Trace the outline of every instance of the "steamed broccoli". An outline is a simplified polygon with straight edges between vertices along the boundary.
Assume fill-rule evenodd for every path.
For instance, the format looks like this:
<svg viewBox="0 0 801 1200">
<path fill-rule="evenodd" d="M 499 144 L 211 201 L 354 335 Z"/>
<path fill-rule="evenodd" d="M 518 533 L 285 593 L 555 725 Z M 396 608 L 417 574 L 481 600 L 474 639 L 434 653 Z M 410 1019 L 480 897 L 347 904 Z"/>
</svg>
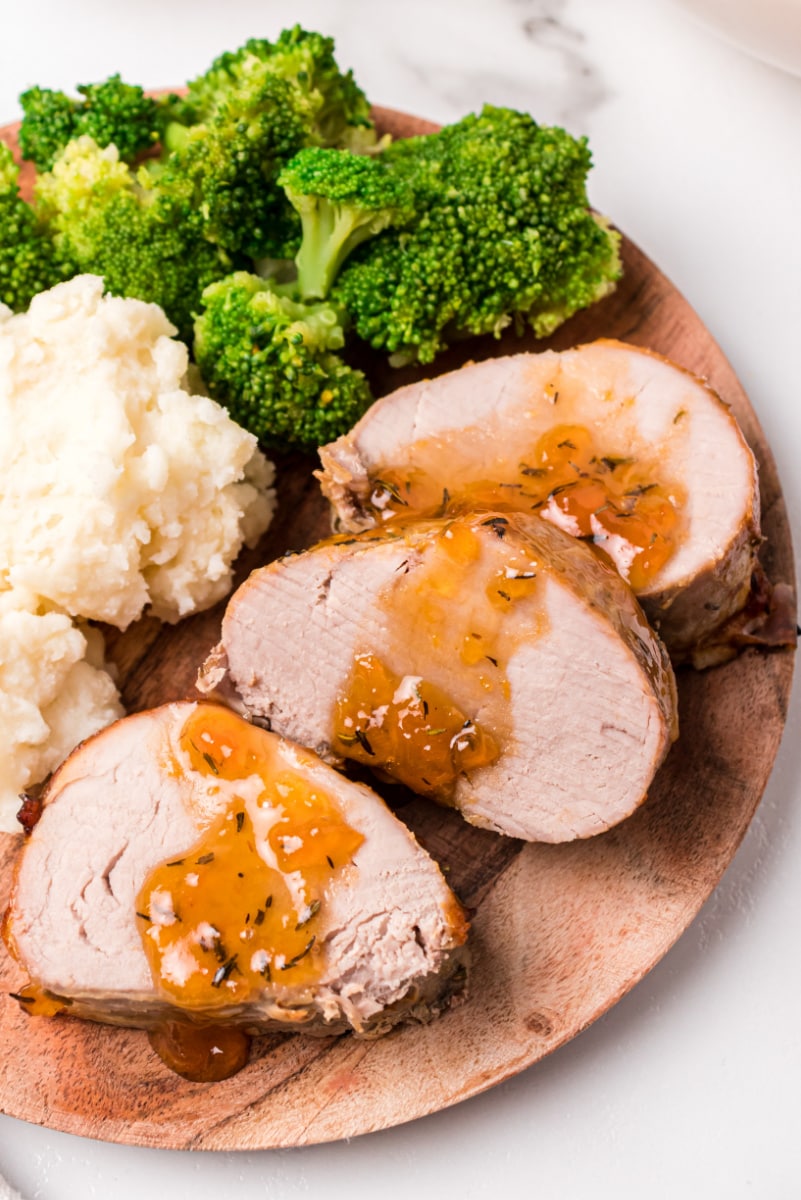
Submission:
<svg viewBox="0 0 801 1200">
<path fill-rule="evenodd" d="M 188 126 L 205 123 L 227 105 L 231 91 L 259 89 L 267 74 L 281 79 L 290 84 L 303 108 L 309 145 L 342 146 L 358 149 L 376 142 L 368 101 L 353 79 L 352 72 L 343 73 L 335 61 L 333 39 L 314 32 L 308 32 L 297 26 L 282 32 L 273 44 L 265 39 L 251 39 L 238 49 L 218 56 L 205 73 L 189 83 L 187 97 L 172 104 L 176 124 Z M 173 124 L 167 131 L 168 146 L 180 144 L 183 132 Z"/>
<path fill-rule="evenodd" d="M 296 90 L 287 80 L 265 72 L 242 87 L 229 90 L 226 101 L 206 122 L 184 129 L 184 135 L 154 177 L 166 203 L 185 213 L 197 234 L 231 254 L 244 254 L 255 260 L 265 257 L 290 258 L 299 242 L 299 221 L 276 182 L 282 166 L 310 139 L 304 110 Z"/>
<path fill-rule="evenodd" d="M 54 160 L 74 134 L 76 102 L 63 92 L 33 86 L 18 98 L 24 113 L 18 136 L 19 144 L 23 158 L 33 161 L 39 171 L 50 169 Z"/>
<path fill-rule="evenodd" d="M 80 88 L 84 101 L 71 101 L 64 94 L 33 89 L 27 95 L 27 145 L 40 164 L 52 159 L 51 171 L 41 174 L 37 191 L 39 212 L 54 236 L 67 270 L 102 274 L 110 291 L 159 302 L 184 337 L 189 339 L 204 287 L 234 270 L 268 259 L 290 260 L 300 244 L 301 222 L 276 180 L 283 167 L 303 147 L 359 137 L 375 140 L 365 96 L 333 60 L 333 40 L 295 28 L 284 33 L 274 42 L 251 40 L 242 49 L 221 56 L 189 89 L 188 97 L 150 101 L 114 76 L 104 84 Z M 126 162 L 138 147 L 152 146 L 161 133 L 160 151 L 136 171 Z"/>
<path fill-rule="evenodd" d="M 293 299 L 289 289 L 241 271 L 208 287 L 203 296 L 204 311 L 195 324 L 194 356 L 211 394 L 227 407 L 232 417 L 252 432 L 267 446 L 312 450 L 348 431 L 373 400 L 365 376 L 345 363 L 337 352 L 345 344 L 341 311 L 329 303 L 303 304 Z"/>
<path fill-rule="evenodd" d="M 141 86 L 124 83 L 117 73 L 100 83 L 79 86 L 80 100 L 72 99 L 63 92 L 34 87 L 23 93 L 19 99 L 24 114 L 19 133 L 19 143 L 24 158 L 32 160 L 39 171 L 50 170 L 55 160 L 70 140 L 88 134 L 101 148 L 113 143 L 124 161 L 132 161 L 142 152 L 152 147 L 160 138 L 166 103 L 146 96 Z"/>
<path fill-rule="evenodd" d="M 301 217 L 302 243 L 296 259 L 299 291 L 302 297 L 320 299 L 326 297 L 345 259 L 360 243 L 376 235 L 389 226 L 401 224 L 412 218 L 413 210 L 408 186 L 402 174 L 393 174 L 381 159 L 334 149 L 310 148 L 301 151 L 284 169 L 277 181 Z"/>
<path fill-rule="evenodd" d="M 451 339 L 531 326 L 538 337 L 547 335 L 571 314 L 607 293 L 619 275 L 618 235 L 588 208 L 585 184 L 591 160 L 585 140 L 538 124 L 526 114 L 492 107 L 432 134 L 378 146 L 365 95 L 334 60 L 332 39 L 294 27 L 272 42 L 258 38 L 216 59 L 182 96 L 152 101 L 117 77 L 78 89 L 81 100 L 35 87 L 25 94 L 21 143 L 40 168 L 34 209 L 18 199 L 15 173 L 0 156 L 0 298 L 22 308 L 35 291 L 78 271 L 101 274 L 109 291 L 159 303 L 193 349 L 211 393 L 267 445 L 311 449 L 346 432 L 372 401 L 366 377 L 340 357 L 348 329 L 396 361 L 430 362 Z M 298 283 L 284 286 L 247 273 L 266 261 L 296 256 Z M 144 149 L 156 149 L 139 168 L 132 164 Z"/>
<path fill-rule="evenodd" d="M 167 156 L 159 186 L 194 211 L 202 235 L 230 253 L 243 253 L 254 260 L 292 258 L 300 242 L 300 220 L 276 182 L 282 167 L 303 147 L 375 142 L 375 136 L 366 99 L 349 74 L 342 74 L 334 60 L 332 39 L 296 27 L 281 34 L 275 43 L 253 38 L 238 50 L 221 55 L 204 74 L 190 84 L 186 99 L 169 102 L 172 119 L 166 126 L 164 140 Z"/>
<path fill-rule="evenodd" d="M 54 237 L 58 255 L 70 274 L 86 272 L 102 275 L 110 292 L 158 303 L 185 339 L 189 337 L 204 287 L 232 270 L 232 259 L 196 233 L 186 210 L 181 211 L 177 203 L 166 199 L 144 169 L 135 172 L 120 160 L 114 144 L 102 149 L 87 135 L 70 142 L 50 172 L 40 176 L 36 184 L 37 210 Z"/>
<path fill-rule="evenodd" d="M 447 341 L 468 335 L 499 334 L 508 326 L 530 324 L 537 336 L 547 336 L 570 315 L 610 292 L 620 273 L 619 236 L 589 210 L 585 184 L 591 161 L 586 139 L 575 139 L 562 129 L 539 126 L 529 115 L 491 106 L 435 133 L 393 143 L 381 156 L 391 169 L 405 177 L 415 192 L 417 217 L 409 227 L 386 231 L 358 249 L 343 267 L 332 296 L 346 308 L 359 335 L 377 349 L 388 350 L 399 361 L 430 362 Z"/>
<path fill-rule="evenodd" d="M 8 147 L 0 140 L 0 302 L 17 311 L 25 310 L 36 293 L 49 288 L 64 279 L 66 272 L 58 260 L 52 240 L 40 226 L 32 208 L 20 196 L 18 190 L 19 170 Z"/>
</svg>

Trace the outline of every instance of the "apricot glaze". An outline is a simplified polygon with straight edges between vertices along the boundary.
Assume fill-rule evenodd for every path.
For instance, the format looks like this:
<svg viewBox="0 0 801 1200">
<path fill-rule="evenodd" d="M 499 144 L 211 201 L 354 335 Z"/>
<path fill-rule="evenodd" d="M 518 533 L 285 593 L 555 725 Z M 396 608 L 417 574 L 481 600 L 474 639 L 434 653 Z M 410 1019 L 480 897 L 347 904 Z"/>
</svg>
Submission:
<svg viewBox="0 0 801 1200">
<path fill-rule="evenodd" d="M 543 434 L 528 453 L 516 462 L 493 464 L 493 478 L 481 478 L 479 467 L 469 466 L 445 488 L 422 468 L 380 470 L 380 478 L 375 478 L 369 504 L 381 520 L 408 519 L 413 513 L 431 515 L 485 509 L 500 511 L 534 511 L 572 535 L 587 540 L 606 556 L 636 592 L 645 589 L 675 552 L 682 533 L 680 512 L 683 496 L 680 489 L 657 480 L 654 466 L 635 456 L 626 457 L 604 454 L 590 429 L 578 424 L 558 424 Z M 435 461 L 434 445 L 426 445 L 426 458 Z M 447 448 L 443 447 L 441 457 L 447 462 Z"/>
</svg>

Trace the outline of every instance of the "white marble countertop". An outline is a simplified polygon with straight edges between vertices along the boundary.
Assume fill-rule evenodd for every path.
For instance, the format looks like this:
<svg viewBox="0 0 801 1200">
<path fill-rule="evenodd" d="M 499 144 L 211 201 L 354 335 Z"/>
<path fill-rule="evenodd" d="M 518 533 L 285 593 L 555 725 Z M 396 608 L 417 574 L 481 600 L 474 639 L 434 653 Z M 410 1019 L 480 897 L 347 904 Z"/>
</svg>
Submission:
<svg viewBox="0 0 801 1200">
<path fill-rule="evenodd" d="M 801 526 L 801 408 L 795 358 L 800 321 L 801 80 L 751 59 L 694 24 L 684 10 L 660 0 L 411 0 L 398 5 L 364 0 L 298 0 L 292 5 L 202 0 L 40 1 L 35 5 L 5 6 L 0 62 L 0 123 L 17 118 L 17 93 L 33 83 L 65 88 L 118 71 L 149 86 L 173 84 L 201 71 L 218 51 L 298 21 L 336 36 L 340 61 L 351 65 L 373 101 L 441 120 L 455 119 L 486 101 L 513 105 L 590 137 L 595 158 L 590 197 L 652 257 L 695 306 L 735 366 L 773 446 L 796 534 Z M 296 1151 L 232 1154 L 151 1151 L 90 1142 L 0 1117 L 0 1173 L 29 1200 L 81 1197 L 242 1196 L 360 1198 L 447 1195 L 615 1199 L 692 1197 L 775 1200 L 801 1196 L 798 1101 L 801 1054 L 799 920 L 801 916 L 801 746 L 797 690 L 785 739 L 761 807 L 724 881 L 680 943 L 636 989 L 585 1033 L 541 1063 L 478 1099 L 407 1126 L 348 1142 Z"/>
</svg>

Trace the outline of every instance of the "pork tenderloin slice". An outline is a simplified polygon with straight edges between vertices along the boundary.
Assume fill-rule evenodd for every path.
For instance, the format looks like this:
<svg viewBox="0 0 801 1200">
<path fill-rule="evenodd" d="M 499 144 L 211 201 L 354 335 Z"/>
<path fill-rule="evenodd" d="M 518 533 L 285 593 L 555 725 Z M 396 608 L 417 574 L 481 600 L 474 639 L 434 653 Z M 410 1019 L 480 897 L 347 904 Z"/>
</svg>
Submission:
<svg viewBox="0 0 801 1200">
<path fill-rule="evenodd" d="M 219 706 L 175 703 L 120 720 L 79 747 L 64 763 L 49 786 L 42 815 L 22 851 L 4 930 L 12 952 L 38 987 L 69 1001 L 69 1014 L 109 1023 L 148 1028 L 188 1016 L 171 992 L 154 983 L 136 913 L 138 896 L 151 871 L 170 860 L 180 860 L 225 812 L 249 794 L 246 780 L 230 780 L 194 770 L 179 742 L 189 719 L 201 706 L 205 716 Z M 327 880 L 315 917 L 315 969 L 301 981 L 284 985 L 277 969 L 257 993 L 227 1002 L 225 984 L 214 993 L 214 1011 L 194 1005 L 190 1019 L 235 1023 L 253 1032 L 287 1030 L 326 1034 L 349 1030 L 372 1037 L 405 1020 L 426 1020 L 446 1006 L 464 984 L 466 922 L 459 904 L 435 864 L 374 792 L 332 771 L 309 752 L 261 729 L 254 731 L 267 744 L 274 771 L 332 798 L 343 819 L 361 840 L 349 864 Z M 253 727 L 226 709 L 225 718 L 253 734 Z M 256 833 L 272 811 L 269 805 L 253 817 Z M 262 837 L 259 852 L 269 858 L 269 845 Z M 263 921 L 254 908 L 248 923 Z"/>
<path fill-rule="evenodd" d="M 755 460 L 730 410 L 703 380 L 653 352 L 606 339 L 560 353 L 522 354 L 488 360 L 402 388 L 377 401 L 348 435 L 321 449 L 320 483 L 344 529 L 358 530 L 374 526 L 401 508 L 405 518 L 418 499 L 425 503 L 447 491 L 451 500 L 485 494 L 488 481 L 497 485 L 494 503 L 508 507 L 533 507 L 571 533 L 579 530 L 565 508 L 530 464 L 533 451 L 551 428 L 577 427 L 586 431 L 595 449 L 593 465 L 576 464 L 605 485 L 627 476 L 641 492 L 657 483 L 676 510 L 670 557 L 631 582 L 645 611 L 677 661 L 689 657 L 693 646 L 742 608 L 747 598 L 759 543 L 759 498 Z M 597 544 L 611 553 L 619 569 L 629 578 L 625 540 L 615 547 L 604 528 L 592 526 Z M 397 505 L 382 484 L 389 478 L 403 492 Z M 418 481 L 408 493 L 401 484 L 411 477 Z M 562 485 L 570 473 L 552 476 Z"/>
<path fill-rule="evenodd" d="M 224 683 L 235 690 L 249 714 L 335 763 L 348 756 L 393 773 L 415 789 L 457 806 L 469 822 L 524 839 L 556 842 L 595 835 L 624 818 L 641 802 L 676 732 L 675 684 L 667 655 L 626 584 L 587 547 L 535 516 L 482 514 L 442 521 L 399 524 L 328 542 L 255 571 L 231 598 L 223 621 L 221 641 L 199 681 L 201 689 Z M 454 772 L 449 791 L 426 788 L 441 729 L 416 742 L 412 774 L 389 767 L 377 746 L 403 697 L 422 683 L 446 695 L 456 710 L 494 741 L 498 753 Z M 359 736 L 342 740 L 342 702 L 354 693 L 354 667 L 368 657 L 385 665 L 398 690 L 374 695 L 371 711 L 361 711 Z M 402 711 L 394 735 L 400 744 L 416 735 Z M 469 549 L 461 562 L 447 541 L 450 537 Z M 442 726 L 442 718 L 429 713 L 428 721 Z"/>
</svg>

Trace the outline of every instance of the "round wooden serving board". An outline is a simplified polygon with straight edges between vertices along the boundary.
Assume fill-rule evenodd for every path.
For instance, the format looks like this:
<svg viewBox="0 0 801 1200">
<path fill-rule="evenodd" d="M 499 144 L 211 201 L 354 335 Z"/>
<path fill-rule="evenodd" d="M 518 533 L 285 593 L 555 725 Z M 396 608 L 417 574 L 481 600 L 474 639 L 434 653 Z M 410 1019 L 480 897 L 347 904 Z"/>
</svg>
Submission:
<svg viewBox="0 0 801 1200">
<path fill-rule="evenodd" d="M 670 948 L 709 896 L 736 851 L 763 793 L 782 735 L 793 668 L 793 652 L 749 650 L 721 669 L 679 673 L 681 734 L 642 808 L 617 828 L 590 840 L 561 845 L 527 845 L 470 827 L 456 814 L 396 791 L 396 809 L 443 868 L 456 892 L 473 911 L 473 963 L 469 1000 L 426 1027 L 405 1027 L 376 1042 L 283 1035 L 258 1039 L 248 1068 L 219 1084 L 191 1084 L 168 1071 L 151 1051 L 144 1034 L 67 1019 L 28 1018 L 7 994 L 23 982 L 20 972 L 0 948 L 0 1111 L 52 1128 L 111 1141 L 172 1148 L 252 1149 L 301 1145 L 347 1137 L 402 1123 L 461 1101 L 519 1072 L 575 1036 L 631 989 Z M 470 342 L 438 360 L 437 372 L 467 360 L 526 349 L 563 348 L 604 335 L 648 346 L 706 377 L 735 412 L 760 463 L 766 567 L 772 581 L 794 580 L 790 532 L 775 466 L 756 417 L 728 362 L 694 311 L 653 264 L 624 238 L 625 276 L 614 295 L 569 322 L 547 344 L 511 337 Z M 123 634 L 109 633 L 110 654 L 120 669 L 124 702 L 132 711 L 191 694 L 197 666 L 217 639 L 222 606 L 170 628 L 146 618 Z M 262 545 L 241 564 L 240 575 L 289 549 L 303 548 L 327 532 L 329 517 L 306 459 L 279 463 L 279 511 Z M 0 907 L 5 903 L 20 838 L 0 834 Z M 399 136 L 434 128 L 425 122 L 379 109 L 379 125 Z M 416 376 L 367 363 L 378 395 Z M 0 131 L 13 145 L 15 129 Z"/>
</svg>

